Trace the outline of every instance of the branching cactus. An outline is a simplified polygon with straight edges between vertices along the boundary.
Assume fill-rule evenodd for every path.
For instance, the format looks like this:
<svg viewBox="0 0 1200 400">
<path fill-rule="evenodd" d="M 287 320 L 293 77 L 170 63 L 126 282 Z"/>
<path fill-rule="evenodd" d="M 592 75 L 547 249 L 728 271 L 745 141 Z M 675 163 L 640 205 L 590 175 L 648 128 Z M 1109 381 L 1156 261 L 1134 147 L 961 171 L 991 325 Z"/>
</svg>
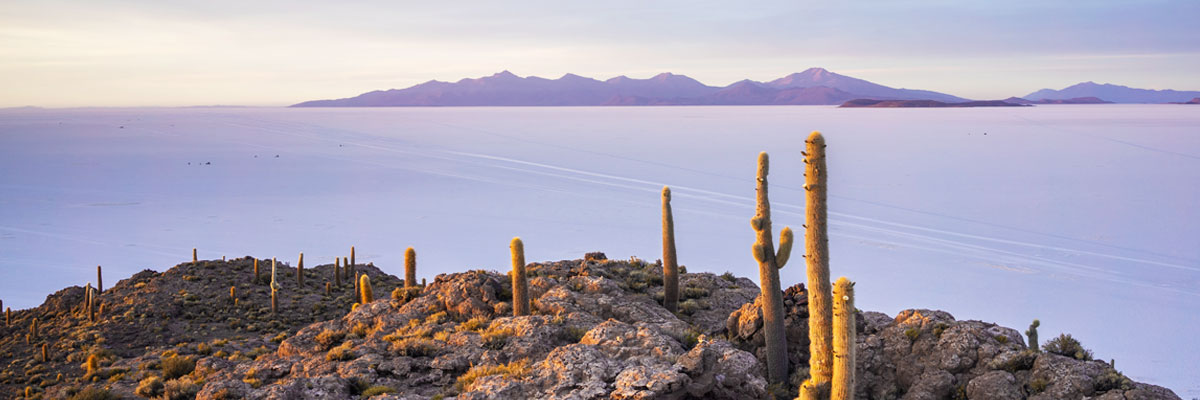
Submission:
<svg viewBox="0 0 1200 400">
<path fill-rule="evenodd" d="M 304 283 L 303 278 L 304 280 L 303 268 L 304 270 L 304 260 L 303 251 L 299 255 L 298 265 L 296 271 L 296 276 L 299 287 L 303 287 Z"/>
<path fill-rule="evenodd" d="M 415 251 L 412 247 L 408 247 L 405 252 L 405 277 L 404 288 L 410 288 L 416 286 L 416 255 Z"/>
<path fill-rule="evenodd" d="M 1036 352 L 1041 351 L 1039 350 L 1037 329 L 1040 325 L 1040 321 L 1038 319 L 1034 319 L 1031 324 L 1028 330 L 1025 332 L 1028 339 L 1028 348 Z"/>
<path fill-rule="evenodd" d="M 827 182 L 825 154 L 825 140 L 819 132 L 813 132 L 806 141 L 805 162 L 806 217 L 805 256 L 807 263 L 810 354 L 809 362 L 811 387 L 819 391 L 817 397 L 826 398 L 829 392 L 833 366 L 832 331 L 832 289 L 830 283 L 827 226 Z"/>
<path fill-rule="evenodd" d="M 831 400 L 853 400 L 855 387 L 856 335 L 856 318 L 854 302 L 854 283 L 842 276 L 835 283 L 833 289 L 833 365 L 831 389 Z"/>
<path fill-rule="evenodd" d="M 103 287 L 102 270 L 101 266 L 98 265 L 96 268 L 97 274 L 97 292 L 98 294 L 103 293 Z"/>
<path fill-rule="evenodd" d="M 772 232 L 767 178 L 769 169 L 769 158 L 766 152 L 759 153 L 756 181 L 756 197 L 757 203 L 756 214 L 751 220 L 751 226 L 756 232 L 756 241 L 752 247 L 753 254 L 759 266 L 764 325 L 763 329 L 767 348 L 767 370 L 769 383 L 782 383 L 788 378 L 787 344 L 785 331 L 782 292 L 778 270 L 785 265 L 790 255 L 792 240 L 792 231 L 786 227 L 782 230 L 778 252 L 774 248 L 771 236 Z"/>
<path fill-rule="evenodd" d="M 668 311 L 676 312 L 678 308 L 679 280 L 679 275 L 675 242 L 673 218 L 671 203 L 671 192 L 669 187 L 664 187 L 662 191 L 662 228 L 663 254 L 664 296 L 663 305 Z"/>
<path fill-rule="evenodd" d="M 511 242 L 510 246 L 513 270 L 512 275 L 513 306 L 514 316 L 520 316 L 529 315 L 530 311 L 530 300 L 528 297 L 528 290 L 526 277 L 525 264 L 524 248 L 522 240 L 518 237 L 514 237 Z"/>
<path fill-rule="evenodd" d="M 369 276 L 366 273 L 360 276 L 360 281 L 359 285 L 360 289 L 361 297 L 360 303 L 365 305 L 368 304 L 374 300 L 372 287 L 371 285 Z"/>
</svg>

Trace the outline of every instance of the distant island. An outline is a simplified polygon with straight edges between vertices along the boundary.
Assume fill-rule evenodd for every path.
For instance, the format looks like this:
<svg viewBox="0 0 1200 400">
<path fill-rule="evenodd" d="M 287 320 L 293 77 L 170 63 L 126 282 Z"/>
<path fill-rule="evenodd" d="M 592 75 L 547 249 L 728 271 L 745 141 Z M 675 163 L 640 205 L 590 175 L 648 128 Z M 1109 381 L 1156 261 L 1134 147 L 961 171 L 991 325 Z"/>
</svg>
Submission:
<svg viewBox="0 0 1200 400">
<path fill-rule="evenodd" d="M 1012 103 L 1000 100 L 984 101 L 973 101 L 949 103 L 931 100 L 885 100 L 863 99 L 855 99 L 844 103 L 839 106 L 841 108 L 954 108 L 977 107 L 1026 107 L 1031 106 L 1028 104 Z"/>
<path fill-rule="evenodd" d="M 1200 104 L 1200 97 L 1196 97 L 1186 102 L 1173 102 L 1170 104 Z"/>
<path fill-rule="evenodd" d="M 857 100 L 879 101 L 868 107 L 979 107 L 1010 106 L 1001 102 L 1022 105 L 1047 104 L 1172 103 L 1181 103 L 1200 96 L 1198 91 L 1151 90 L 1108 84 L 1085 82 L 1059 90 L 1043 89 L 1021 97 L 1011 97 L 1003 101 L 974 101 L 949 94 L 926 90 L 895 88 L 832 72 L 822 68 L 811 69 L 763 82 L 746 79 L 721 87 L 707 85 L 685 75 L 663 73 L 642 80 L 621 75 L 604 81 L 568 73 L 555 80 L 534 76 L 521 77 L 507 71 L 479 78 L 467 78 L 452 82 L 433 80 L 403 89 L 377 90 L 346 98 L 304 101 L 291 107 L 444 107 L 467 106 L 663 106 L 686 105 L 841 105 L 845 107 L 862 107 Z"/>
</svg>

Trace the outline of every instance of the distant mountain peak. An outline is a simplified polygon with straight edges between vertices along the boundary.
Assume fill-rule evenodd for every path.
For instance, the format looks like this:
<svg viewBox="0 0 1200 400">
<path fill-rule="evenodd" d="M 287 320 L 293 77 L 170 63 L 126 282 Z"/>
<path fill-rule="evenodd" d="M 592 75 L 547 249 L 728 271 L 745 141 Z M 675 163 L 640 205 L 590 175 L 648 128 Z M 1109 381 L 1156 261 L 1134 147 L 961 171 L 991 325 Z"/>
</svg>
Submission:
<svg viewBox="0 0 1200 400">
<path fill-rule="evenodd" d="M 1022 97 L 1032 100 L 1066 100 L 1092 98 L 1102 99 L 1106 101 L 1118 103 L 1159 103 L 1182 102 L 1196 96 L 1200 96 L 1200 91 L 1185 91 L 1142 89 L 1108 83 L 1099 84 L 1093 81 L 1087 81 L 1072 85 L 1060 90 L 1044 89 L 1031 93 Z"/>
</svg>

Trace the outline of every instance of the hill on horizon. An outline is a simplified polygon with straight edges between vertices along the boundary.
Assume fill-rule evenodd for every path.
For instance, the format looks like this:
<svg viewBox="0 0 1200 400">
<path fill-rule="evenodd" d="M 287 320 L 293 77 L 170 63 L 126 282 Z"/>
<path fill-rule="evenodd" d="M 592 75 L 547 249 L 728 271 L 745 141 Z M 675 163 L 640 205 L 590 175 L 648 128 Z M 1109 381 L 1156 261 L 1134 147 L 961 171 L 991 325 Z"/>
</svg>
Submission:
<svg viewBox="0 0 1200 400">
<path fill-rule="evenodd" d="M 743 80 L 724 87 L 709 86 L 687 76 L 667 72 L 645 79 L 630 78 L 622 75 L 602 81 L 569 73 L 557 79 L 548 79 L 535 76 L 521 77 L 506 70 L 486 77 L 462 79 L 456 82 L 430 81 L 407 88 L 373 91 L 349 98 L 306 101 L 292 107 L 370 107 L 393 106 L 589 106 L 612 105 L 836 105 L 851 99 L 866 98 L 884 100 L 932 100 L 948 102 L 959 102 L 967 100 L 952 95 L 924 90 L 898 89 L 831 72 L 822 68 L 810 69 L 767 82 Z"/>
<path fill-rule="evenodd" d="M 1076 84 L 1060 90 L 1046 89 L 1039 90 L 1022 97 L 1031 100 L 1064 100 L 1091 97 L 1102 99 L 1106 101 L 1118 103 L 1159 103 L 1186 102 L 1193 98 L 1200 97 L 1200 91 L 1155 90 L 1135 88 L 1107 83 L 1102 84 L 1089 81 Z"/>
</svg>

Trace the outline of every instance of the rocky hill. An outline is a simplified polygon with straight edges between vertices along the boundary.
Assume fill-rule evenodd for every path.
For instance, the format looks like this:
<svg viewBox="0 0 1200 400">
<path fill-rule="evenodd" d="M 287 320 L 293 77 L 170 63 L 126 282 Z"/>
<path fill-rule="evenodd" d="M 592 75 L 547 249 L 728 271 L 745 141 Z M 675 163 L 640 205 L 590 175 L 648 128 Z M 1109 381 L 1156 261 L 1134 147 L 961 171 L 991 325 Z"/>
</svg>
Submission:
<svg viewBox="0 0 1200 400">
<path fill-rule="evenodd" d="M 301 286 L 292 267 L 280 266 L 279 312 L 272 314 L 268 284 L 269 262 L 260 262 L 261 276 L 255 280 L 251 258 L 183 263 L 161 273 L 144 271 L 99 294 L 99 312 L 93 323 L 82 306 L 83 288 L 71 287 L 49 296 L 43 306 L 14 312 L 0 337 L 0 398 L 31 398 L 308 399 L 495 399 L 534 398 L 575 399 L 717 399 L 792 398 L 807 373 L 807 294 L 802 284 L 784 290 L 791 381 L 785 386 L 767 386 L 759 289 L 752 281 L 729 274 L 681 273 L 679 312 L 671 313 L 660 305 L 663 294 L 661 263 L 612 260 L 591 252 L 585 259 L 528 264 L 532 316 L 512 317 L 512 282 L 507 274 L 481 270 L 439 275 L 427 284 L 405 291 L 401 280 L 366 264 L 355 267 L 369 276 L 376 300 L 357 306 L 348 278 L 334 286 L 332 265 L 305 269 Z M 1029 350 L 1019 331 L 980 321 L 960 321 L 942 311 L 906 310 L 893 317 L 875 312 L 860 312 L 857 319 L 857 399 L 1179 399 L 1165 388 L 1130 381 L 1106 362 L 1090 360 L 1090 352 L 1063 338 L 1046 344 L 1044 353 Z M 229 292 L 235 286 L 236 304 Z"/>
</svg>

